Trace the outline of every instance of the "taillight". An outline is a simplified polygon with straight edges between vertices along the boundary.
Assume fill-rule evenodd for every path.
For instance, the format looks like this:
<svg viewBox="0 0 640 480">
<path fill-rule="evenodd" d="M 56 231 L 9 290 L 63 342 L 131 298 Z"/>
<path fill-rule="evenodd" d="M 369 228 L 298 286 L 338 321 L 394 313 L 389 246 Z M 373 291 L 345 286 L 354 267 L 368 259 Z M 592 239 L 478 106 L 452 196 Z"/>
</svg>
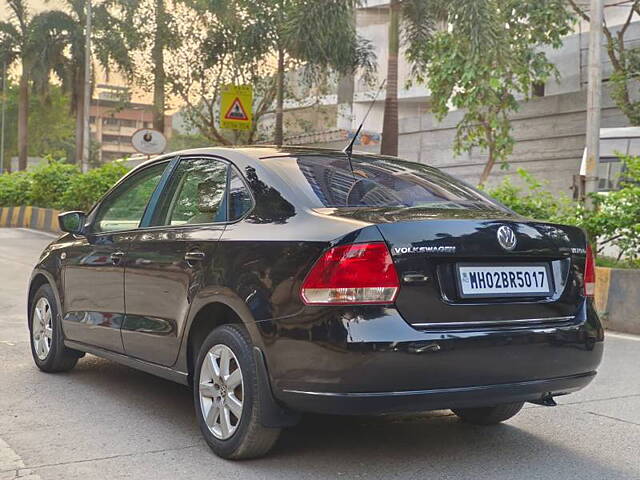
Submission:
<svg viewBox="0 0 640 480">
<path fill-rule="evenodd" d="M 393 303 L 399 289 L 399 282 L 397 273 L 387 246 L 383 243 L 368 243 L 366 244 L 353 244 L 334 247 L 325 252 L 321 258 L 317 260 L 303 283 L 301 293 L 303 301 L 307 304 L 384 304 Z"/>
<path fill-rule="evenodd" d="M 595 293 L 596 278 L 595 267 L 595 261 L 592 249 L 590 245 L 587 245 L 586 254 L 586 258 L 584 274 L 584 295 L 587 297 L 593 297 Z"/>
</svg>

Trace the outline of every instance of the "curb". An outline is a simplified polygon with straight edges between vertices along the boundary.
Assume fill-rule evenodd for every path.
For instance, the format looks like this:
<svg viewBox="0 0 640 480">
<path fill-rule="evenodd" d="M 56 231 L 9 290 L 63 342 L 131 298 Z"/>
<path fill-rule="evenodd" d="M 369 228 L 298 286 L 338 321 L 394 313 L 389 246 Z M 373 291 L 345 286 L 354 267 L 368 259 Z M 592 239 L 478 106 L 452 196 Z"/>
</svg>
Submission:
<svg viewBox="0 0 640 480">
<path fill-rule="evenodd" d="M 59 210 L 27 206 L 18 206 L 14 207 L 0 207 L 0 227 L 16 227 L 27 228 L 55 233 L 60 233 L 58 222 Z"/>
</svg>

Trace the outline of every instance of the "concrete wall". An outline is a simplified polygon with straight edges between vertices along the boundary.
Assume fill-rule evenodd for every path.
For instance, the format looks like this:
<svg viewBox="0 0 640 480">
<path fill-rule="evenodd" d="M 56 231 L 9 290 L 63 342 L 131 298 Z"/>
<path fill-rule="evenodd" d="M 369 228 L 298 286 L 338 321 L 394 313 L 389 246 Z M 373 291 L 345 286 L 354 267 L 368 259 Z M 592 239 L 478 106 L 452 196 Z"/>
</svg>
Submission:
<svg viewBox="0 0 640 480">
<path fill-rule="evenodd" d="M 0 207 L 0 227 L 16 227 L 29 228 L 56 233 L 60 233 L 58 218 L 59 211 L 55 210 L 28 206 L 17 206 L 15 207 Z"/>
<path fill-rule="evenodd" d="M 505 175 L 512 175 L 518 167 L 524 168 L 540 179 L 548 181 L 550 191 L 570 193 L 574 175 L 578 173 L 586 138 L 586 91 L 536 98 L 522 104 L 520 109 L 512 118 L 513 135 L 516 141 L 514 151 L 510 158 L 510 169 L 505 171 L 496 166 L 490 179 L 490 185 L 499 183 Z M 476 183 L 486 160 L 486 154 L 476 149 L 470 153 L 454 156 L 452 148 L 456 126 L 462 115 L 461 111 L 454 111 L 440 123 L 430 114 L 400 120 L 399 156 L 411 160 L 436 166 L 471 183 Z M 628 126 L 628 120 L 615 106 L 609 96 L 605 94 L 603 100 L 602 127 L 617 127 Z"/>
<path fill-rule="evenodd" d="M 640 297 L 637 292 L 640 285 L 640 269 L 616 269 L 596 267 L 596 287 L 595 304 L 599 314 L 606 328 L 627 333 L 640 334 Z"/>
</svg>

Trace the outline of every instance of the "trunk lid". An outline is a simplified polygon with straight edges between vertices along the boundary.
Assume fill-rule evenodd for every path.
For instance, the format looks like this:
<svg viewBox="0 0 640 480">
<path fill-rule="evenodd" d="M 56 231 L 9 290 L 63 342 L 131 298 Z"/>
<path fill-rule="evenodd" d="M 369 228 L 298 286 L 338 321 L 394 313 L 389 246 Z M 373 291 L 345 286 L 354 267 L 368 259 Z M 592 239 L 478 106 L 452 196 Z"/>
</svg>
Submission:
<svg viewBox="0 0 640 480">
<path fill-rule="evenodd" d="M 400 208 L 332 209 L 331 215 L 355 218 L 376 224 L 388 246 L 400 278 L 401 286 L 396 305 L 406 321 L 419 328 L 456 328 L 509 326 L 563 322 L 570 322 L 581 304 L 582 286 L 586 241 L 584 233 L 578 228 L 528 220 L 508 212 L 479 207 L 462 209 L 424 208 Z M 458 268 L 461 264 L 484 267 L 505 266 L 521 267 L 531 265 L 546 266 L 551 292 L 543 296 L 521 296 L 517 295 L 474 298 L 462 297 Z M 498 230 L 506 225 L 515 233 L 516 244 L 512 250 L 505 249 L 498 240 Z"/>
</svg>

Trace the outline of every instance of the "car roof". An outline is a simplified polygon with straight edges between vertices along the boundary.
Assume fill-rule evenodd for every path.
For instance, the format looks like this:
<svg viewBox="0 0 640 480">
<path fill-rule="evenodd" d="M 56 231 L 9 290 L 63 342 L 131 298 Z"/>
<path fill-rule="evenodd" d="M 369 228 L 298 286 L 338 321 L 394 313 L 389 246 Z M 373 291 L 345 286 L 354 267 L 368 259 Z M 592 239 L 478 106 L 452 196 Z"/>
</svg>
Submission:
<svg viewBox="0 0 640 480">
<path fill-rule="evenodd" d="M 167 153 L 153 158 L 141 164 L 140 166 L 147 165 L 176 156 L 199 155 L 209 155 L 222 157 L 232 161 L 244 160 L 245 161 L 258 161 L 264 159 L 302 155 L 344 155 L 343 151 L 335 149 L 314 147 L 294 146 L 287 146 L 279 147 L 271 145 L 251 145 L 253 146 L 229 147 L 209 147 L 183 150 Z M 384 156 L 369 153 L 354 151 L 352 155 L 360 157 L 373 157 L 380 158 Z M 400 160 L 394 157 L 388 157 L 391 159 Z"/>
</svg>

